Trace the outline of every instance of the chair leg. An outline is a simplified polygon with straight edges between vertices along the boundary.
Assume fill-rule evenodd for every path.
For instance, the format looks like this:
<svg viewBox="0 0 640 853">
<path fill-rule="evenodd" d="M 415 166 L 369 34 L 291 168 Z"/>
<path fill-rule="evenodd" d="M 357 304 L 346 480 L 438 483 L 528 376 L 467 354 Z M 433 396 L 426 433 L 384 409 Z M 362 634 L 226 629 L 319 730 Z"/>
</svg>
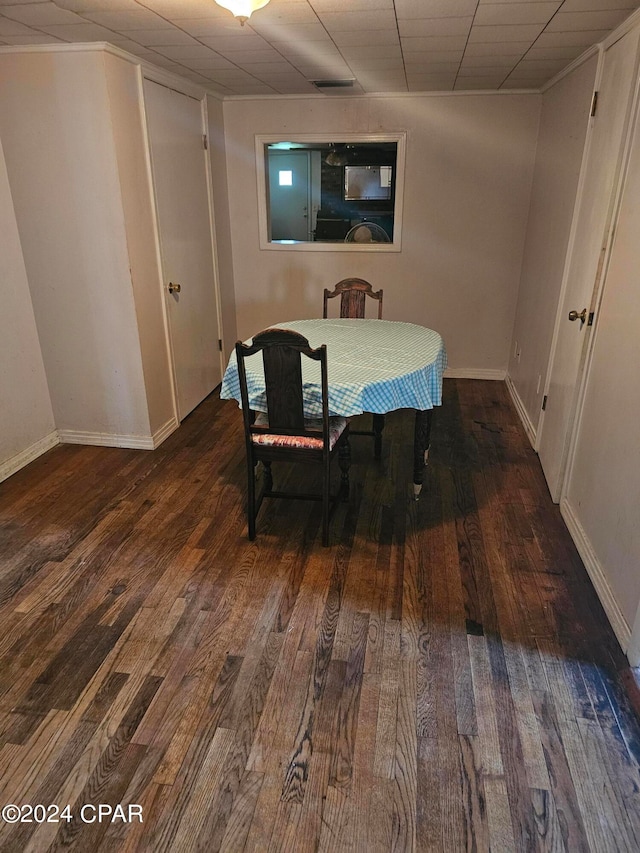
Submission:
<svg viewBox="0 0 640 853">
<path fill-rule="evenodd" d="M 265 494 L 271 491 L 273 487 L 273 478 L 271 466 L 271 461 L 263 461 L 264 471 L 264 482 Z"/>
<path fill-rule="evenodd" d="M 384 415 L 374 413 L 373 416 L 374 450 L 374 457 L 377 461 L 381 458 L 382 448 L 382 432 L 384 428 Z"/>
<path fill-rule="evenodd" d="M 340 489 L 342 498 L 343 501 L 347 501 L 349 494 L 349 473 L 351 457 L 350 446 L 349 440 L 347 438 L 340 446 L 338 449 L 338 461 L 341 472 L 341 485 Z"/>
<path fill-rule="evenodd" d="M 325 547 L 329 546 L 329 521 L 330 499 L 330 463 L 328 459 L 323 466 L 322 489 L 322 545 Z"/>
<path fill-rule="evenodd" d="M 253 541 L 256 537 L 256 533 L 255 492 L 255 468 L 252 458 L 247 458 L 247 471 L 248 475 L 247 488 L 247 508 L 248 530 L 248 539 Z"/>
</svg>

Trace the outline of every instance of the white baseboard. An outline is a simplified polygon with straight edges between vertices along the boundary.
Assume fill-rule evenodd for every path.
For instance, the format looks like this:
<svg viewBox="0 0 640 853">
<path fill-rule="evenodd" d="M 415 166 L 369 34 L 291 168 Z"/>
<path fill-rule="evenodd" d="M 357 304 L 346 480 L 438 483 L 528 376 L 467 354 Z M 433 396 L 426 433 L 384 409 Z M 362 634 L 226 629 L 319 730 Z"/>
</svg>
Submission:
<svg viewBox="0 0 640 853">
<path fill-rule="evenodd" d="M 175 418 L 171 418 L 152 435 L 143 435 L 88 432 L 69 430 L 58 430 L 60 443 L 135 449 L 152 450 L 156 448 L 173 432 L 178 428 L 179 423 Z"/>
<path fill-rule="evenodd" d="M 505 380 L 509 392 L 528 437 L 531 444 L 534 449 L 536 448 L 536 430 L 528 414 L 513 382 L 508 373 Z"/>
<path fill-rule="evenodd" d="M 44 453 L 60 443 L 58 433 L 54 431 L 33 444 L 29 447 L 0 464 L 0 483 L 24 467 Z"/>
<path fill-rule="evenodd" d="M 153 442 L 153 448 L 156 448 L 181 425 L 174 417 L 169 420 L 163 426 L 154 433 L 152 438 Z"/>
<path fill-rule="evenodd" d="M 59 430 L 58 434 L 60 438 L 60 442 L 64 444 L 72 444 L 123 448 L 153 450 L 154 448 L 154 440 L 152 436 L 148 436 L 124 434 L 98 433 L 69 430 Z"/>
<path fill-rule="evenodd" d="M 631 635 L 631 628 L 628 624 L 617 602 L 602 566 L 599 562 L 582 526 L 567 499 L 563 498 L 560 504 L 561 513 L 591 580 L 611 625 L 622 648 L 625 653 L 629 650 Z"/>
<path fill-rule="evenodd" d="M 467 379 L 478 379 L 487 380 L 504 381 L 506 376 L 506 371 L 502 370 L 496 370 L 464 368 L 445 368 L 444 375 L 445 378 Z"/>
</svg>

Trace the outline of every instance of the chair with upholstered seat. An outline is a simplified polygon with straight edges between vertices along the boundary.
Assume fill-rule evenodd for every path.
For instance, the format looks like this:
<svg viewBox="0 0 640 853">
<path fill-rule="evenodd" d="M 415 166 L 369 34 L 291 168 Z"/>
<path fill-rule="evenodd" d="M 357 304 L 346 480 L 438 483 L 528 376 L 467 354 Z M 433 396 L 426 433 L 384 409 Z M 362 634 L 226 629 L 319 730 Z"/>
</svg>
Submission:
<svg viewBox="0 0 640 853">
<path fill-rule="evenodd" d="M 371 283 L 359 278 L 346 278 L 337 283 L 332 291 L 324 288 L 323 311 L 323 319 L 328 317 L 328 300 L 340 296 L 340 317 L 361 319 L 365 317 L 366 299 L 371 298 L 378 301 L 378 319 L 382 319 L 382 310 L 383 290 L 373 291 Z"/>
<path fill-rule="evenodd" d="M 337 283 L 333 291 L 324 288 L 323 313 L 323 318 L 328 318 L 328 300 L 340 296 L 340 318 L 364 319 L 367 297 L 378 301 L 378 320 L 382 319 L 382 312 L 383 290 L 373 291 L 371 283 L 359 278 L 346 278 Z M 384 415 L 373 413 L 373 430 L 351 430 L 351 435 L 361 435 L 374 436 L 374 459 L 380 459 L 382 451 L 382 431 L 384 427 Z"/>
<path fill-rule="evenodd" d="M 327 366 L 327 353 L 325 344 L 312 350 L 307 339 L 292 330 L 282 329 L 267 329 L 254 337 L 251 344 L 235 343 L 241 394 L 247 461 L 247 510 L 249 539 L 255 539 L 257 515 L 264 497 L 320 500 L 322 504 L 322 545 L 328 546 L 330 517 L 340 497 L 347 498 L 349 487 L 349 427 L 346 417 L 329 417 Z M 303 462 L 321 467 L 322 485 L 320 494 L 274 491 L 271 462 Z M 305 418 L 302 373 L 302 357 L 319 362 L 321 386 L 321 416 L 313 419 Z M 253 368 L 246 360 L 262 357 L 267 413 L 254 412 L 247 375 Z M 337 453 L 342 474 L 340 490 L 334 497 L 330 492 L 331 462 Z M 264 481 L 262 491 L 256 496 L 255 468 L 259 461 L 264 464 Z"/>
</svg>

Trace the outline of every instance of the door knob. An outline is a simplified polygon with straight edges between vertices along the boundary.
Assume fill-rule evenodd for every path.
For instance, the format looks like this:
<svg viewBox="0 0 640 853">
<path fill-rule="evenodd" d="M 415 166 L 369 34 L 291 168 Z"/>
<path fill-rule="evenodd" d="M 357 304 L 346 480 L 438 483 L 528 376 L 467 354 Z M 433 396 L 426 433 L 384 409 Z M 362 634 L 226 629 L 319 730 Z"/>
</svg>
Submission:
<svg viewBox="0 0 640 853">
<path fill-rule="evenodd" d="M 181 291 L 181 285 L 176 283 L 170 282 L 168 286 L 168 290 L 170 294 L 176 293 L 180 293 Z"/>
<path fill-rule="evenodd" d="M 587 318 L 587 310 L 585 307 L 580 313 L 575 310 L 570 311 L 568 317 L 569 321 L 574 321 L 580 319 L 581 323 L 584 324 Z"/>
</svg>

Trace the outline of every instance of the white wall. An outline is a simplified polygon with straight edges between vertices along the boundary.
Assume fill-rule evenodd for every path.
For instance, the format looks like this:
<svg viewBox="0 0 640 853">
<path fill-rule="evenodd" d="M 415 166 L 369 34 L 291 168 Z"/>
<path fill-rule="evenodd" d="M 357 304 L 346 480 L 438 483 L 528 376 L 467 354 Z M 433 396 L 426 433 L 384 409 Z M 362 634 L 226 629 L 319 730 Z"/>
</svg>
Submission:
<svg viewBox="0 0 640 853">
<path fill-rule="evenodd" d="M 640 385 L 637 377 L 640 360 L 640 289 L 638 278 L 640 261 L 640 124 L 636 132 L 600 309 L 596 314 L 595 335 L 576 447 L 563 506 L 578 527 L 588 568 L 602 575 L 629 632 L 633 625 L 640 600 Z"/>
<path fill-rule="evenodd" d="M 507 366 L 521 265 L 535 154 L 540 96 L 516 94 L 469 95 L 348 98 L 332 97 L 224 101 L 224 111 L 238 332 L 242 339 L 276 321 L 320 316 L 322 289 L 347 276 L 359 276 L 384 289 L 384 318 L 409 321 L 437 329 L 445 339 L 451 369 L 469 374 L 503 376 Z M 254 134 L 281 134 L 283 138 L 316 132 L 322 134 L 394 132 L 407 131 L 407 148 L 402 247 L 401 253 L 287 252 L 259 249 Z"/>
<path fill-rule="evenodd" d="M 227 177 L 223 106 L 221 101 L 208 95 L 207 102 L 209 149 L 214 215 L 214 231 L 221 313 L 223 343 L 225 358 L 225 363 L 237 339 L 237 335 L 233 257 L 231 249 L 231 231 L 229 211 L 229 194 Z"/>
<path fill-rule="evenodd" d="M 584 146 L 588 127 L 591 99 L 597 66 L 597 55 L 594 55 L 544 93 L 523 265 L 511 346 L 508 375 L 521 404 L 533 442 L 540 418 L 543 391 L 549 364 L 549 356 L 563 275 Z M 516 344 L 520 357 L 516 357 Z"/>
<path fill-rule="evenodd" d="M 57 428 L 89 443 L 99 443 L 105 435 L 111 443 L 134 443 L 138 437 L 149 437 L 150 429 L 123 210 L 105 70 L 104 52 L 92 51 L 9 53 L 0 55 L 0 127 L 34 309 Z"/>
<path fill-rule="evenodd" d="M 125 224 L 131 283 L 134 300 L 151 434 L 155 434 L 175 417 L 172 392 L 171 368 L 163 310 L 163 286 L 156 235 L 154 202 L 142 103 L 142 80 L 140 67 L 106 52 L 104 56 L 110 114 L 117 164 L 121 200 Z"/>
<path fill-rule="evenodd" d="M 0 481 L 52 445 L 57 443 L 53 415 L 29 291 L 2 146 L 0 140 L 0 281 L 2 285 L 2 309 L 0 313 Z"/>
</svg>

